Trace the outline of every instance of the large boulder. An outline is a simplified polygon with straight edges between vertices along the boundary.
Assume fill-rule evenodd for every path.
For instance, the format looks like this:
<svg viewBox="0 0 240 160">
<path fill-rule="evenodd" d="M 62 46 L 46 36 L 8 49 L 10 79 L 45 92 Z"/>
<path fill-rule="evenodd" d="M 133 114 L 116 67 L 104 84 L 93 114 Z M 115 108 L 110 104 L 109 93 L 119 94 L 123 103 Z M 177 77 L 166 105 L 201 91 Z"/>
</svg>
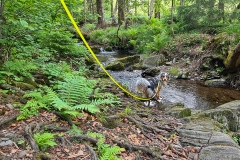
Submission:
<svg viewBox="0 0 240 160">
<path fill-rule="evenodd" d="M 125 69 L 124 66 L 125 65 L 121 62 L 119 61 L 115 61 L 111 63 L 106 66 L 106 70 L 119 71 L 121 71 Z"/>
<path fill-rule="evenodd" d="M 237 100 L 226 103 L 214 109 L 208 110 L 201 113 L 202 116 L 206 116 L 209 117 L 222 124 L 222 127 L 227 130 L 229 130 L 235 132 L 240 131 L 240 121 L 239 123 L 240 115 L 240 100 Z"/>
<path fill-rule="evenodd" d="M 132 55 L 134 56 L 129 56 L 121 58 L 118 59 L 108 64 L 106 67 L 107 70 L 118 71 L 123 70 L 127 67 L 132 66 L 135 64 L 140 62 L 140 56 L 138 55 Z"/>
<path fill-rule="evenodd" d="M 166 59 L 165 58 L 163 54 L 158 54 L 160 55 L 154 55 L 147 58 L 143 60 L 143 67 L 146 68 L 156 67 L 161 65 L 165 64 Z"/>
</svg>

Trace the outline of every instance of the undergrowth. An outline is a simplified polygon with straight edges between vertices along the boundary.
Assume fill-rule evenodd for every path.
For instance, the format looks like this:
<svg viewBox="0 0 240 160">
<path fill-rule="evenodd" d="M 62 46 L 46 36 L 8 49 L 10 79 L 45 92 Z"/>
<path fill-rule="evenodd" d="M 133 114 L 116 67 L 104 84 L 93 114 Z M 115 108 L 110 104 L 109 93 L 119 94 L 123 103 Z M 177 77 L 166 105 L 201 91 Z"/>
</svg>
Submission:
<svg viewBox="0 0 240 160">
<path fill-rule="evenodd" d="M 100 155 L 99 160 L 119 160 L 121 159 L 117 157 L 117 154 L 120 154 L 120 152 L 126 150 L 123 148 L 118 147 L 120 146 L 111 146 L 110 144 L 106 144 L 105 141 L 105 136 L 99 133 L 93 132 L 87 132 L 87 135 L 92 137 L 98 139 L 97 146 L 97 148 L 94 148 L 98 151 L 98 155 Z"/>
</svg>

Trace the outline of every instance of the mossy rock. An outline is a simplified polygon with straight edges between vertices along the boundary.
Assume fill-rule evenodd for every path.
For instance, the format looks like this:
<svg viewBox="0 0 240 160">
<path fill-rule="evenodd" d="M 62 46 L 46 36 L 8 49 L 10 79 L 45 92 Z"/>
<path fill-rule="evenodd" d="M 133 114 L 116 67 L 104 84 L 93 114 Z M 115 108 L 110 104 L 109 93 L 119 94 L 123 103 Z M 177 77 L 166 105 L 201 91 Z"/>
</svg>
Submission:
<svg viewBox="0 0 240 160">
<path fill-rule="evenodd" d="M 180 110 L 179 117 L 182 118 L 186 117 L 191 116 L 191 109 L 190 108 L 187 108 L 183 109 L 181 112 Z"/>
<path fill-rule="evenodd" d="M 165 64 L 166 60 L 165 56 L 162 54 L 158 55 L 156 55 L 148 57 L 149 58 L 144 59 L 143 63 L 143 67 L 149 68 L 154 67 L 155 67 Z"/>
<path fill-rule="evenodd" d="M 91 65 L 95 64 L 95 59 L 90 55 L 85 55 L 85 61 L 86 65 Z"/>
<path fill-rule="evenodd" d="M 122 62 L 124 65 L 126 67 L 133 64 L 141 62 L 140 61 L 140 56 L 138 55 L 132 55 L 134 56 L 129 56 L 121 58 L 120 58 L 116 61 Z"/>
<path fill-rule="evenodd" d="M 106 46 L 105 49 L 105 51 L 110 52 L 112 51 L 112 47 L 110 46 Z"/>
<path fill-rule="evenodd" d="M 111 63 L 106 66 L 106 70 L 119 71 L 121 71 L 125 69 L 124 64 L 121 62 L 119 61 L 115 61 Z"/>
<path fill-rule="evenodd" d="M 15 86 L 21 88 L 23 90 L 33 90 L 36 88 L 32 85 L 27 83 L 21 82 L 14 82 Z"/>
</svg>

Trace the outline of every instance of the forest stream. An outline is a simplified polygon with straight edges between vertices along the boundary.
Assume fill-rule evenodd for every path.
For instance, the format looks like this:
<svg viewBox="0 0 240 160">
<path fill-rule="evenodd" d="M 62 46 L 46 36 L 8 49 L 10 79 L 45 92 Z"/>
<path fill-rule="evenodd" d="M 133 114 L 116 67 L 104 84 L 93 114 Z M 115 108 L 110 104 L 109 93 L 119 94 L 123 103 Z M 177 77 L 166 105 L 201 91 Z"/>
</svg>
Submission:
<svg viewBox="0 0 240 160">
<path fill-rule="evenodd" d="M 187 108 L 199 109 L 203 110 L 212 109 L 222 104 L 229 102 L 233 100 L 240 99 L 240 92 L 233 89 L 227 86 L 221 87 L 210 87 L 204 86 L 201 82 L 191 81 L 193 80 L 174 79 L 172 78 L 168 84 L 168 85 L 164 87 L 161 91 L 161 95 L 163 99 L 163 103 L 181 103 Z M 135 88 L 134 83 L 137 79 L 141 77 L 141 70 L 135 70 L 131 72 L 127 71 L 109 71 L 110 74 L 120 83 L 128 86 L 129 90 L 133 93 L 135 93 Z M 95 52 L 100 60 L 104 65 L 116 59 L 129 55 L 129 53 L 119 52 L 107 52 L 100 49 L 100 52 Z"/>
</svg>

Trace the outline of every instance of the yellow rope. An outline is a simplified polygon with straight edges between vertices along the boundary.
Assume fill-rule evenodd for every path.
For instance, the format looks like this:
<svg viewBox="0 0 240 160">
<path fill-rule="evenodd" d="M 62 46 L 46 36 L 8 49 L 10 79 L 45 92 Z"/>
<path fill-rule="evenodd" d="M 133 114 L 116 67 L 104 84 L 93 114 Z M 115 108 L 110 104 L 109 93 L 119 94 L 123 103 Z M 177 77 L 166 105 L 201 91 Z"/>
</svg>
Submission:
<svg viewBox="0 0 240 160">
<path fill-rule="evenodd" d="M 65 0 L 61 0 L 61 2 L 68 16 L 76 30 L 82 40 L 87 48 L 89 50 L 93 57 L 102 69 L 116 85 L 126 93 L 134 98 L 139 100 L 143 100 L 146 101 L 152 99 L 150 98 L 145 98 L 139 97 L 131 93 L 120 85 L 107 71 L 99 60 L 96 56 L 87 42 L 84 37 L 79 28 L 76 24 L 76 23 L 66 5 L 64 1 Z"/>
</svg>

